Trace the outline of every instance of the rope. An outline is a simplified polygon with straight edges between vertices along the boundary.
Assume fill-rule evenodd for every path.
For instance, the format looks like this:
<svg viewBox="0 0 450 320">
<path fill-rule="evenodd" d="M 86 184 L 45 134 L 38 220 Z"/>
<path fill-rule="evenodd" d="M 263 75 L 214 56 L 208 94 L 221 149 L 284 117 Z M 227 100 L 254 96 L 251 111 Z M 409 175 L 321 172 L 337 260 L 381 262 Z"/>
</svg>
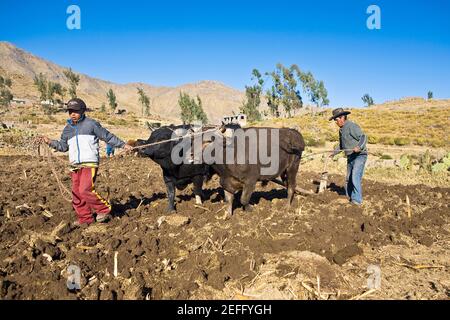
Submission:
<svg viewBox="0 0 450 320">
<path fill-rule="evenodd" d="M 72 192 L 68 190 L 68 189 L 62 182 L 52 160 L 55 159 L 65 165 L 67 165 L 67 162 L 61 159 L 54 155 L 51 148 L 47 145 L 47 151 L 45 156 L 51 170 L 56 180 L 60 193 L 64 200 L 68 202 L 72 202 Z M 195 136 L 201 134 L 203 134 L 218 130 L 215 128 L 213 129 L 209 129 L 205 131 L 196 133 L 191 133 L 183 136 L 151 143 L 138 146 L 131 149 L 132 150 L 140 149 L 146 147 L 165 143 L 173 141 L 177 141 L 184 138 L 189 137 Z M 105 167 L 110 163 L 113 158 L 109 158 L 103 166 Z M 121 154 L 117 155 L 121 157 Z"/>
<path fill-rule="evenodd" d="M 52 152 L 50 148 L 51 147 L 47 147 L 46 157 L 47 161 L 56 180 L 62 197 L 68 202 L 72 202 L 72 192 L 68 190 L 66 186 L 62 183 L 57 172 L 53 162 L 51 160 L 52 157 L 58 159 L 56 160 L 62 161 L 62 160 L 56 157 Z"/>
<path fill-rule="evenodd" d="M 201 131 L 196 133 L 192 133 L 182 136 L 170 139 L 160 141 L 152 143 L 142 145 L 135 147 L 134 146 L 131 150 L 144 148 L 150 146 L 156 145 L 173 141 L 175 141 L 186 138 L 186 137 L 190 137 L 198 135 L 203 134 L 210 132 L 216 131 L 219 129 L 215 128 L 213 129 L 209 129 L 205 131 Z"/>
</svg>

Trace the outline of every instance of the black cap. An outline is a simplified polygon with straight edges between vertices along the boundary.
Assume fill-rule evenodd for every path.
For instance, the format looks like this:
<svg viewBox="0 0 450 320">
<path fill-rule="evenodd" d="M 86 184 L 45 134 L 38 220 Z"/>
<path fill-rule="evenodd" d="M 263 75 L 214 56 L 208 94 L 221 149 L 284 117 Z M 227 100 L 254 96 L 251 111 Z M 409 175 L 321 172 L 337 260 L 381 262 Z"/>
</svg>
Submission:
<svg viewBox="0 0 450 320">
<path fill-rule="evenodd" d="M 74 99 L 69 100 L 67 104 L 67 110 L 72 110 L 81 112 L 85 112 L 87 107 L 84 101 L 78 98 L 74 98 Z"/>
</svg>

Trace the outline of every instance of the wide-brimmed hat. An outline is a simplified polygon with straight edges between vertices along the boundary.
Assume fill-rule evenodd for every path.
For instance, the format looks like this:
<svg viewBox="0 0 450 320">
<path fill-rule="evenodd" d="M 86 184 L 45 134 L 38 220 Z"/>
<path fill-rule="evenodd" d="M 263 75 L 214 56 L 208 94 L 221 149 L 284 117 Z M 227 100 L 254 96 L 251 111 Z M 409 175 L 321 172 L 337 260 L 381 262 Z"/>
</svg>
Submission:
<svg viewBox="0 0 450 320">
<path fill-rule="evenodd" d="M 352 112 L 343 110 L 343 108 L 337 108 L 332 111 L 332 117 L 329 118 L 329 121 L 336 119 L 338 117 L 350 114 Z"/>
<path fill-rule="evenodd" d="M 67 110 L 72 110 L 80 112 L 85 112 L 87 107 L 84 101 L 78 98 L 74 98 L 74 99 L 69 100 L 67 104 Z"/>
</svg>

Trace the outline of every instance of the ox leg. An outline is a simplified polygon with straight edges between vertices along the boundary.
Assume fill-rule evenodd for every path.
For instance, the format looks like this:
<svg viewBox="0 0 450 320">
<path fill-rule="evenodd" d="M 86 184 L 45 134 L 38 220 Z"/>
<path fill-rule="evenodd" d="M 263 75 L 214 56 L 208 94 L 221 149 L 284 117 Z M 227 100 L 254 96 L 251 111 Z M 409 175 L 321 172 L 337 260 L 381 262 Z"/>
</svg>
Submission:
<svg viewBox="0 0 450 320">
<path fill-rule="evenodd" d="M 249 204 L 251 196 L 255 188 L 256 181 L 245 185 L 244 186 L 243 191 L 241 197 L 241 203 L 243 206 L 245 211 L 247 211 L 251 212 L 252 210 L 252 206 Z"/>
<path fill-rule="evenodd" d="M 202 203 L 202 198 L 203 194 L 202 191 L 203 180 L 203 176 L 197 176 L 193 178 L 193 183 L 194 187 L 193 191 L 195 196 L 196 202 L 196 204 L 201 205 Z"/>
<path fill-rule="evenodd" d="M 234 194 L 225 190 L 224 189 L 225 197 L 225 201 L 228 203 L 227 212 L 229 216 L 232 216 L 233 210 L 233 208 Z"/>
<path fill-rule="evenodd" d="M 167 181 L 169 182 L 166 182 L 166 186 L 168 198 L 168 207 L 167 211 L 169 212 L 176 211 L 175 206 L 175 183 L 171 181 Z"/>
<path fill-rule="evenodd" d="M 287 170 L 287 182 L 288 196 L 287 198 L 288 202 L 288 206 L 291 207 L 293 201 L 295 189 L 296 189 L 296 179 L 300 162 L 300 158 L 295 158 L 294 162 L 291 165 Z"/>
</svg>

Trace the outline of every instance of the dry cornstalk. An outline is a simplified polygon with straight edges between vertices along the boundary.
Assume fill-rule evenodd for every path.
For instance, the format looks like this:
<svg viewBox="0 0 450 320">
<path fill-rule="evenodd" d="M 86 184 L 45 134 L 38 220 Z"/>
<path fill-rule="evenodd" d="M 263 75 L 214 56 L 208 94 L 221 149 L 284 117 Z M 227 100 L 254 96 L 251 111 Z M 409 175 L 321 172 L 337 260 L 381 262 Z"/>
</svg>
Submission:
<svg viewBox="0 0 450 320">
<path fill-rule="evenodd" d="M 403 263 L 398 263 L 394 262 L 394 264 L 416 270 L 424 269 L 441 268 L 446 268 L 446 266 L 434 265 L 410 265 Z"/>
<path fill-rule="evenodd" d="M 118 275 L 118 253 L 119 252 L 115 251 L 114 256 L 114 269 L 113 273 L 114 277 L 117 277 Z"/>
<path fill-rule="evenodd" d="M 272 239 L 276 239 L 274 237 L 267 227 L 264 227 L 268 233 L 271 237 Z"/>
<path fill-rule="evenodd" d="M 320 282 L 320 276 L 318 275 L 316 276 L 317 284 L 317 292 L 320 299 L 321 297 Z"/>
<path fill-rule="evenodd" d="M 371 289 L 359 295 L 355 296 L 349 299 L 352 300 L 358 300 L 371 294 L 375 292 L 377 290 L 375 289 Z"/>
<path fill-rule="evenodd" d="M 411 219 L 411 208 L 410 201 L 408 195 L 406 195 L 406 199 L 407 211 L 408 218 Z"/>
<path fill-rule="evenodd" d="M 195 204 L 194 207 L 199 208 L 206 211 L 210 212 L 211 210 L 207 208 L 200 205 Z"/>
<path fill-rule="evenodd" d="M 137 208 L 135 209 L 138 210 L 144 201 L 144 199 L 141 199 L 141 200 Z"/>
</svg>

